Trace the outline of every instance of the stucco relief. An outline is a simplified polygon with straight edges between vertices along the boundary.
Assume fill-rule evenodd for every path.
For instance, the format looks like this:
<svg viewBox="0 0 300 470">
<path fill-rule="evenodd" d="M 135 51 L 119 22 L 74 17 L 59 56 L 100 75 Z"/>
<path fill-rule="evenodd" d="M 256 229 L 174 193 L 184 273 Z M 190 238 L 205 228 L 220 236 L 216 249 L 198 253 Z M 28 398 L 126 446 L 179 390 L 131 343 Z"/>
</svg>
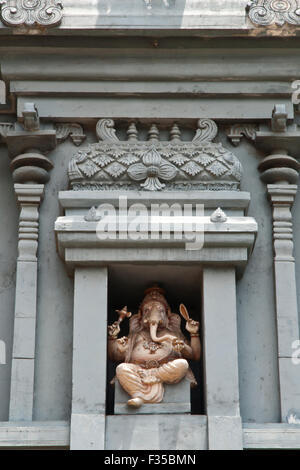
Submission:
<svg viewBox="0 0 300 470">
<path fill-rule="evenodd" d="M 181 331 L 180 325 L 181 321 L 179 315 L 172 313 L 169 305 L 164 295 L 164 291 L 155 286 L 146 290 L 145 295 L 137 314 L 131 316 L 126 307 L 119 311 L 120 319 L 108 327 L 109 334 L 108 349 L 109 356 L 112 360 L 120 362 L 116 370 L 116 376 L 121 385 L 130 397 L 127 404 L 132 407 L 138 408 L 145 403 L 159 403 L 163 400 L 164 392 L 164 384 L 176 384 L 187 377 L 192 385 L 196 385 L 196 380 L 189 366 L 188 360 L 200 361 L 201 348 L 199 336 L 199 323 L 191 319 L 184 305 L 180 304 L 180 312 L 186 322 L 185 328 L 189 332 L 191 339 L 187 340 Z M 117 338 L 120 332 L 120 323 L 125 317 L 130 318 L 130 331 L 128 337 Z"/>
<path fill-rule="evenodd" d="M 14 27 L 23 26 L 29 27 L 33 26 L 50 27 L 57 26 L 61 21 L 62 17 L 63 5 L 61 0 L 0 0 L 1 12 L 0 19 L 1 17 L 2 22 L 8 26 Z"/>
<path fill-rule="evenodd" d="M 255 24 L 262 25 L 267 25 L 276 24 L 281 26 L 285 23 L 300 25 L 300 5 L 299 0 L 251 0 L 248 5 L 249 11 L 249 17 L 251 21 Z"/>
<path fill-rule="evenodd" d="M 70 161 L 68 172 L 71 186 L 73 190 L 88 189 L 132 189 L 153 191 L 166 190 L 219 189 L 228 189 L 239 190 L 242 173 L 242 166 L 236 157 L 220 143 L 212 142 L 219 132 L 216 123 L 209 119 L 200 119 L 193 139 L 189 142 L 181 140 L 181 130 L 175 123 L 170 130 L 170 140 L 166 141 L 160 140 L 160 131 L 155 124 L 151 125 L 148 134 L 148 140 L 144 141 L 139 140 L 138 131 L 135 124 L 131 123 L 127 131 L 128 140 L 120 141 L 117 136 L 113 121 L 109 119 L 98 121 L 97 132 L 100 142 L 78 151 Z"/>
</svg>

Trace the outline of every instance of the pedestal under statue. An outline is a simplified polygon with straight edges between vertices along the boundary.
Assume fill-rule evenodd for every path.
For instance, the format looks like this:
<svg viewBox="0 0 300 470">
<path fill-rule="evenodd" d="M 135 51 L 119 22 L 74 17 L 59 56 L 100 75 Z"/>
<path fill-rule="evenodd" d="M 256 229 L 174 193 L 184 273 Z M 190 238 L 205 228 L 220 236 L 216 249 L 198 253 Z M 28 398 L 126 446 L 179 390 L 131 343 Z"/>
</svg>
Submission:
<svg viewBox="0 0 300 470">
<path fill-rule="evenodd" d="M 119 320 L 108 327 L 109 340 L 108 345 L 108 353 L 111 360 L 121 362 L 116 369 L 116 376 L 123 389 L 129 394 L 130 398 L 127 403 L 131 407 L 139 408 L 143 403 L 159 403 L 163 400 L 164 392 L 164 384 L 176 384 L 186 377 L 190 380 L 192 385 L 197 383 L 189 366 L 188 360 L 200 360 L 201 348 L 199 336 L 199 323 L 190 318 L 184 305 L 180 304 L 180 311 L 186 322 L 185 328 L 189 333 L 191 338 L 189 343 L 180 329 L 181 319 L 179 315 L 172 313 L 162 289 L 155 287 L 146 290 L 144 298 L 137 314 L 132 316 L 125 308 L 119 312 L 120 316 Z M 117 338 L 120 332 L 120 323 L 125 316 L 130 317 L 130 329 L 128 337 Z"/>
</svg>

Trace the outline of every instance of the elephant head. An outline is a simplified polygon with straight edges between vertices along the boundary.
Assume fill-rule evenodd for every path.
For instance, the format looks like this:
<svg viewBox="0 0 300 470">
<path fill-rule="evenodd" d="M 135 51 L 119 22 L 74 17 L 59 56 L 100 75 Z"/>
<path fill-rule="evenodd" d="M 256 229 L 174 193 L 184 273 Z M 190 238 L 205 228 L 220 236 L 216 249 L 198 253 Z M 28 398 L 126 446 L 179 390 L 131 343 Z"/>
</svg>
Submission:
<svg viewBox="0 0 300 470">
<path fill-rule="evenodd" d="M 169 335 L 165 335 L 161 337 L 157 337 L 157 330 L 160 328 L 167 328 L 168 324 L 168 320 L 167 309 L 165 304 L 159 300 L 150 300 L 144 303 L 141 313 L 142 315 L 141 320 L 144 328 L 149 328 L 150 334 L 152 341 L 160 343 L 164 341 L 171 341 L 176 337 Z"/>
</svg>

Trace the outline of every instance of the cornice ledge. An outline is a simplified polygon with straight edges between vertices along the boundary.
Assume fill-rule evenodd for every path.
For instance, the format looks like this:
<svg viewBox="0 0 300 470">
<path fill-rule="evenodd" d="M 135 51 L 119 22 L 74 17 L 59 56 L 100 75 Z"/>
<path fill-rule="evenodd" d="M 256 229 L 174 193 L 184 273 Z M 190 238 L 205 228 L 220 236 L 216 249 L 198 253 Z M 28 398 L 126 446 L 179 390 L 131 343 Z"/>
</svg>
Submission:
<svg viewBox="0 0 300 470">
<path fill-rule="evenodd" d="M 299 0 L 250 0 L 247 6 L 248 16 L 253 24 L 261 26 L 268 26 L 274 24 L 282 26 L 286 23 L 293 25 L 300 25 L 300 4 Z"/>
<path fill-rule="evenodd" d="M 48 28 L 58 26 L 62 20 L 63 12 L 63 4 L 61 0 L 0 0 L 0 20 L 5 25 L 9 27 L 13 27 L 22 32 L 25 30 L 28 31 L 33 31 L 38 33 Z"/>
</svg>

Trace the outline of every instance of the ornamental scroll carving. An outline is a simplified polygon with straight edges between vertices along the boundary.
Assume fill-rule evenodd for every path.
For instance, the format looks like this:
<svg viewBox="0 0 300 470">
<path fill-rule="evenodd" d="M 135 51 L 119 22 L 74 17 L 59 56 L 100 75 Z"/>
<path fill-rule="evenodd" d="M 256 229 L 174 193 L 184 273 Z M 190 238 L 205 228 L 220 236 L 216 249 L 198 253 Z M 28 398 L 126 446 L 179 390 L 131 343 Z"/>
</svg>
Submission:
<svg viewBox="0 0 300 470">
<path fill-rule="evenodd" d="M 260 25 L 267 25 L 276 24 L 280 26 L 286 23 L 297 25 L 300 25 L 300 4 L 299 0 L 251 0 L 248 5 L 249 11 L 249 17 L 251 21 L 255 24 Z"/>
<path fill-rule="evenodd" d="M 31 27 L 35 26 L 44 27 L 52 27 L 56 26 L 61 22 L 62 16 L 63 5 L 61 0 L 0 0 L 0 8 L 2 5 L 0 17 L 4 24 L 11 27 Z"/>
<path fill-rule="evenodd" d="M 228 189 L 235 190 L 239 189 L 242 173 L 242 168 L 238 159 L 220 143 L 212 142 L 219 132 L 216 123 L 209 119 L 200 119 L 192 141 L 181 141 L 181 131 L 178 125 L 174 124 L 170 130 L 170 140 L 166 141 L 160 140 L 160 131 L 156 125 L 152 124 L 148 132 L 148 140 L 144 141 L 139 140 L 138 131 L 135 124 L 131 123 L 127 131 L 128 140 L 122 141 L 118 139 L 114 123 L 111 119 L 103 119 L 98 122 L 96 131 L 100 141 L 77 152 L 70 161 L 68 173 L 71 186 L 73 190 L 89 189 L 93 190 L 124 189 L 131 189 L 152 191 L 169 190 L 197 190 L 201 189 L 216 190 Z"/>
</svg>

